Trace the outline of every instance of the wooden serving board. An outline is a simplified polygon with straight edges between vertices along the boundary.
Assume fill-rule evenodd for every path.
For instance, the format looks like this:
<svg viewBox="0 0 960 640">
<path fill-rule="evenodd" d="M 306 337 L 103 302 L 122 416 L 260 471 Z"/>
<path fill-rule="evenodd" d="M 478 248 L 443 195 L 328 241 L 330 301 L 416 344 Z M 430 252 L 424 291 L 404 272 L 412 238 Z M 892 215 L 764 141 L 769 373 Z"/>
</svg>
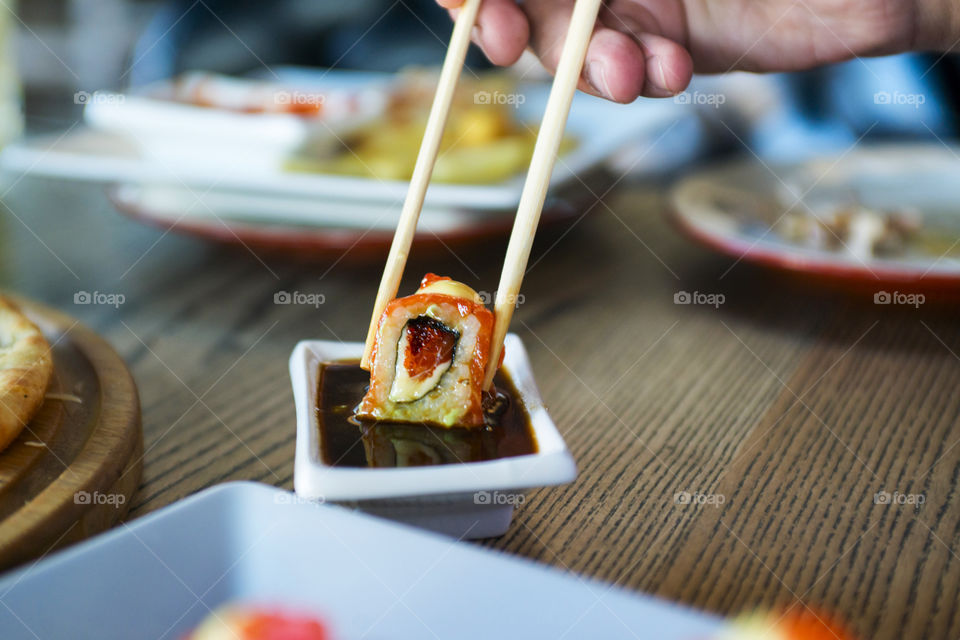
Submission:
<svg viewBox="0 0 960 640">
<path fill-rule="evenodd" d="M 39 326 L 52 346 L 54 373 L 45 401 L 36 416 L 13 443 L 0 454 L 0 568 L 8 568 L 107 529 L 125 516 L 141 477 L 143 445 L 138 391 L 128 369 L 112 347 L 96 334 L 63 313 L 16 296 L 8 296 Z"/>
</svg>

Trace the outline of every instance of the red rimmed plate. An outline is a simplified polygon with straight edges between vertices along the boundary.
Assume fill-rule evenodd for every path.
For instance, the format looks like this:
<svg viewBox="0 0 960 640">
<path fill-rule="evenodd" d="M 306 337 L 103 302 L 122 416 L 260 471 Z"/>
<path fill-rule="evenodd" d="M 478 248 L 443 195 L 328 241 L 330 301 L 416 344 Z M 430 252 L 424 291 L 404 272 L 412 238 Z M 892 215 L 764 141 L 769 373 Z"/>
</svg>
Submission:
<svg viewBox="0 0 960 640">
<path fill-rule="evenodd" d="M 767 165 L 752 159 L 706 168 L 683 179 L 672 189 L 670 198 L 673 218 L 683 232 L 693 240 L 737 260 L 845 284 L 917 290 L 957 289 L 960 281 L 960 157 L 956 149 L 937 144 L 867 146 L 839 156 L 814 159 L 791 164 Z M 802 215 L 822 217 L 834 207 L 840 209 L 853 206 L 866 208 L 882 218 L 890 212 L 910 211 L 910 217 L 920 216 L 920 227 L 907 237 L 901 249 L 883 255 L 859 249 L 850 237 L 834 236 L 831 231 L 824 232 L 827 243 L 804 243 L 786 236 L 782 222 L 788 216 Z"/>
<path fill-rule="evenodd" d="M 196 193 L 182 188 L 125 184 L 110 187 L 107 194 L 115 207 L 126 216 L 151 226 L 223 244 L 243 246 L 252 250 L 310 260 L 342 260 L 357 262 L 380 259 L 386 256 L 393 238 L 395 219 L 400 209 L 400 203 L 390 209 L 373 209 L 348 203 L 324 203 L 271 199 L 273 206 L 249 194 Z M 467 249 L 507 240 L 513 223 L 513 212 L 439 210 L 424 210 L 414 242 L 417 251 L 429 254 Z M 582 213 L 584 193 L 565 195 L 549 199 L 542 214 L 540 229 L 547 233 L 560 228 Z M 336 216 L 325 217 L 316 213 L 317 206 L 340 209 Z M 278 208 L 285 215 L 277 215 Z"/>
</svg>

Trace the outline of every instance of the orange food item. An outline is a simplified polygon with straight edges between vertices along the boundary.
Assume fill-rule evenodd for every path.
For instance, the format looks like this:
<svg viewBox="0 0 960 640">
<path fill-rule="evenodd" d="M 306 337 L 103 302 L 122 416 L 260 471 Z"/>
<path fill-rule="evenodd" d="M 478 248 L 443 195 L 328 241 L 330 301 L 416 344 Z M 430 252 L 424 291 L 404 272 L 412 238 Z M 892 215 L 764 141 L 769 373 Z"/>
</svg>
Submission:
<svg viewBox="0 0 960 640">
<path fill-rule="evenodd" d="M 324 625 L 313 616 L 279 611 L 232 606 L 219 609 L 208 616 L 186 640 L 331 640 Z"/>
<path fill-rule="evenodd" d="M 740 616 L 734 619 L 715 640 L 855 640 L 854 636 L 833 617 L 819 612 L 815 612 L 801 605 L 797 606 L 784 612 L 757 612 Z"/>
<path fill-rule="evenodd" d="M 854 638 L 834 620 L 821 613 L 815 613 L 804 607 L 802 607 L 784 615 L 779 625 L 791 640 L 854 640 Z"/>
</svg>

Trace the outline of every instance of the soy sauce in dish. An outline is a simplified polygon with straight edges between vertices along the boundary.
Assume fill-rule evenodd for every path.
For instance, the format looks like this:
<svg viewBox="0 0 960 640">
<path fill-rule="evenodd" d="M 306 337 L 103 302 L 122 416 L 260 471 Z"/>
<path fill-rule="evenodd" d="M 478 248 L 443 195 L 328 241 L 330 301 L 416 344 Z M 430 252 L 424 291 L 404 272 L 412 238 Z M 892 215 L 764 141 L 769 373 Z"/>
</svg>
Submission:
<svg viewBox="0 0 960 640">
<path fill-rule="evenodd" d="M 494 381 L 496 395 L 486 399 L 487 425 L 476 428 L 445 428 L 419 424 L 364 421 L 355 417 L 354 410 L 367 390 L 370 373 L 360 368 L 358 361 L 321 364 L 317 396 L 317 408 L 321 456 L 325 464 L 341 467 L 381 468 L 432 465 L 491 460 L 536 453 L 537 446 L 529 416 L 512 381 L 504 371 L 498 372 Z"/>
</svg>

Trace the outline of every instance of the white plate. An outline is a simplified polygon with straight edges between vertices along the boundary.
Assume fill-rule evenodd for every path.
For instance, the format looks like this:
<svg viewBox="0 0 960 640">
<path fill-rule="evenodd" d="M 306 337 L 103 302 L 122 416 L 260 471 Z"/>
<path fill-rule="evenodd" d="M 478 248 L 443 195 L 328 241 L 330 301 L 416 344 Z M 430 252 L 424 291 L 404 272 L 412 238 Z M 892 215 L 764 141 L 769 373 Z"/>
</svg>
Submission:
<svg viewBox="0 0 960 640">
<path fill-rule="evenodd" d="M 530 417 L 537 446 L 534 454 L 470 463 L 388 469 L 336 467 L 325 464 L 321 455 L 316 402 L 321 363 L 360 359 L 363 352 L 363 342 L 345 343 L 330 341 L 302 341 L 296 346 L 290 359 L 290 370 L 297 413 L 297 438 L 294 481 L 297 494 L 306 499 L 355 502 L 365 510 L 458 537 L 480 538 L 500 535 L 508 529 L 521 489 L 573 482 L 577 474 L 576 464 L 545 407 L 536 387 L 528 357 L 518 336 L 508 333 L 504 345 L 504 370 L 508 372 Z"/>
<path fill-rule="evenodd" d="M 213 189 L 228 190 L 246 194 L 280 194 L 316 199 L 377 202 L 400 206 L 408 187 L 407 181 L 385 181 L 360 177 L 286 172 L 277 167 L 265 168 L 254 154 L 232 152 L 229 157 L 203 162 L 212 152 L 201 144 L 196 147 L 197 162 L 187 163 L 166 162 L 144 157 L 135 140 L 88 130 L 78 130 L 60 139 L 50 137 L 25 141 L 7 146 L 0 155 L 0 167 L 7 171 L 95 181 L 147 183 L 170 183 L 202 190 Z M 578 176 L 603 163 L 623 147 L 651 142 L 680 119 L 693 115 L 669 101 L 642 100 L 630 105 L 618 105 L 579 93 L 573 100 L 567 129 L 578 141 L 576 148 L 558 159 L 551 181 L 553 187 L 576 180 Z M 488 185 L 432 184 L 425 200 L 426 207 L 466 207 L 471 209 L 502 210 L 511 216 L 519 200 L 525 172 L 502 182 Z M 550 85 L 526 84 L 518 87 L 518 94 L 524 96 L 523 104 L 518 105 L 518 118 L 536 127 L 542 116 Z M 349 82 L 353 76 L 372 77 L 359 72 L 333 70 L 311 74 L 297 73 L 297 82 L 303 85 L 306 77 L 313 77 L 312 86 L 321 91 L 326 86 L 358 86 Z"/>
<path fill-rule="evenodd" d="M 722 623 L 715 617 L 521 560 L 334 507 L 297 503 L 288 492 L 251 483 L 230 483 L 206 491 L 0 579 L 0 629 L 4 640 L 58 640 L 88 638 L 99 640 L 177 640 L 217 606 L 234 601 L 291 606 L 323 616 L 332 628 L 332 640 L 454 638 L 461 640 L 489 640 L 494 638 L 696 640 L 714 637 Z"/>
<path fill-rule="evenodd" d="M 111 194 L 115 204 L 126 210 L 149 211 L 155 221 L 175 227 L 181 220 L 196 224 L 209 223 L 220 226 L 223 221 L 248 223 L 255 225 L 280 224 L 292 226 L 335 228 L 364 232 L 376 230 L 392 232 L 396 228 L 400 211 L 397 204 L 362 201 L 333 201 L 220 190 L 199 193 L 193 190 L 170 184 L 123 184 L 116 187 Z M 423 208 L 417 227 L 418 232 L 445 234 L 464 229 L 470 229 L 491 221 L 491 211 L 440 208 Z"/>
</svg>

